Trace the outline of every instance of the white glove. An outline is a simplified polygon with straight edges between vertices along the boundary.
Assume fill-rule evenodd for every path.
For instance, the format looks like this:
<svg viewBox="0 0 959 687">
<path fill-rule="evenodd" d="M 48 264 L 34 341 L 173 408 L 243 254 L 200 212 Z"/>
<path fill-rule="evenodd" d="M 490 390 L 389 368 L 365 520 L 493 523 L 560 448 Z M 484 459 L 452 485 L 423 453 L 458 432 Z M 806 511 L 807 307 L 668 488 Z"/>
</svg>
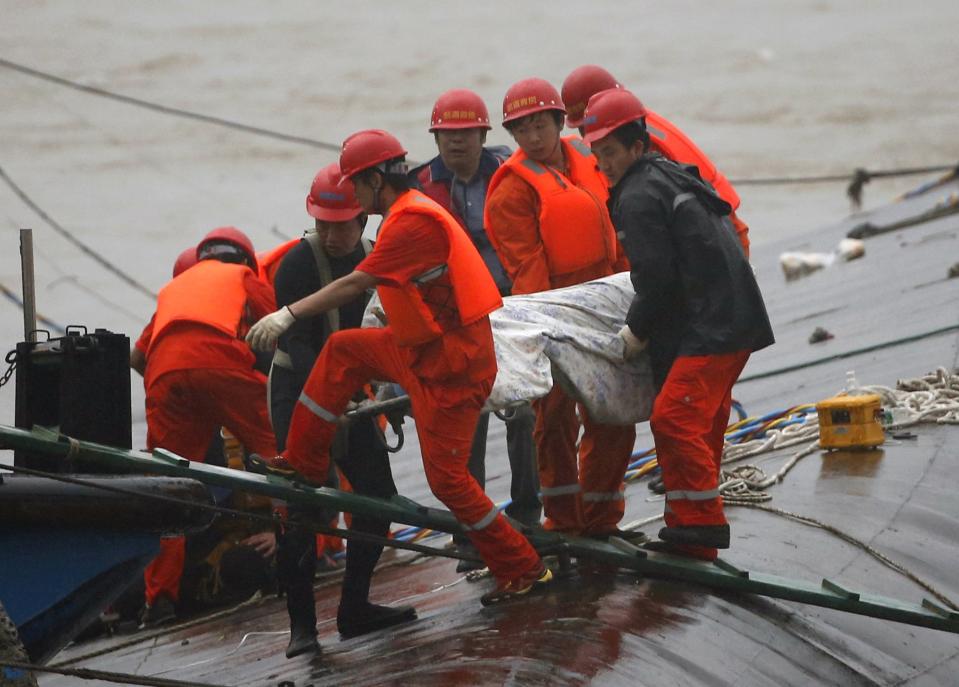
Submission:
<svg viewBox="0 0 959 687">
<path fill-rule="evenodd" d="M 268 351 L 272 350 L 279 336 L 292 326 L 296 319 L 288 307 L 284 307 L 260 319 L 250 330 L 245 339 L 253 349 L 261 351 Z"/>
<path fill-rule="evenodd" d="M 633 333 L 627 324 L 620 329 L 618 333 L 624 344 L 623 358 L 626 362 L 634 359 L 647 347 L 648 340 L 639 340 Z"/>
</svg>

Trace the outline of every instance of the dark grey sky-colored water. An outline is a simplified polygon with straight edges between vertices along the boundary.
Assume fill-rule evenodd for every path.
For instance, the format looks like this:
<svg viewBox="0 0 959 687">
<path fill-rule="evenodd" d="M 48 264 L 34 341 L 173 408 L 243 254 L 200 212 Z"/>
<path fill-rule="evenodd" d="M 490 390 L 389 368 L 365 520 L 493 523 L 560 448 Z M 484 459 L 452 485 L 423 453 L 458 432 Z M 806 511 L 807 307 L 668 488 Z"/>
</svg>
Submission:
<svg viewBox="0 0 959 687">
<path fill-rule="evenodd" d="M 589 62 L 603 64 L 653 108 L 683 127 L 730 178 L 813 175 L 948 163 L 959 160 L 955 107 L 959 90 L 959 51 L 953 45 L 959 10 L 954 2 L 813 2 L 521 3 L 496 0 L 467 4 L 287 1 L 214 3 L 2 2 L 0 57 L 60 76 L 157 103 L 336 143 L 358 128 L 383 127 L 400 136 L 416 160 L 435 154 L 427 123 L 433 99 L 447 87 L 473 87 L 487 100 L 495 123 L 504 90 L 519 78 L 538 74 L 558 85 L 572 68 Z M 247 231 L 261 250 L 279 242 L 276 232 L 292 237 L 309 223 L 302 202 L 315 170 L 335 159 L 332 153 L 160 114 L 71 90 L 0 67 L 0 166 L 45 211 L 95 250 L 153 290 L 161 288 L 179 251 L 214 226 L 233 223 Z M 54 321 L 104 327 L 136 336 L 152 311 L 153 301 L 107 272 L 52 230 L 6 186 L 0 183 L 0 282 L 19 292 L 18 227 L 35 228 L 38 309 Z M 810 186 L 741 187 L 742 215 L 750 224 L 757 244 L 836 220 L 850 210 L 841 183 Z M 20 310 L 4 299 L 0 304 L 0 335 L 7 350 L 23 336 Z M 919 183 L 910 178 L 872 184 L 866 191 L 867 208 Z M 13 392 L 0 390 L 0 414 L 12 420 Z M 135 415 L 143 416 L 139 384 L 133 383 Z M 509 143 L 506 133 L 496 126 L 489 142 Z"/>
</svg>

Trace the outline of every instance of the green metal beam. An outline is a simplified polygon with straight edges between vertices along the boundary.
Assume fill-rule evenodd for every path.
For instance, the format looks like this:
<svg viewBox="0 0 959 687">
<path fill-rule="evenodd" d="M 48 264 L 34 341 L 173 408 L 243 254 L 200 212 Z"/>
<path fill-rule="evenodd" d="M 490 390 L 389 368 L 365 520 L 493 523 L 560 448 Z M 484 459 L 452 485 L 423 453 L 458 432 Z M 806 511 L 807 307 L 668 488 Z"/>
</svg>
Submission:
<svg viewBox="0 0 959 687">
<path fill-rule="evenodd" d="M 767 596 L 955 633 L 959 633 L 959 613 L 928 600 L 915 604 L 852 590 L 825 579 L 819 584 L 740 569 L 721 559 L 712 563 L 657 553 L 652 554 L 619 538 L 604 542 L 534 529 L 523 532 L 541 553 L 567 554 L 629 569 L 645 576 L 696 583 L 715 589 Z M 463 532 L 462 527 L 449 512 L 424 506 L 401 496 L 386 500 L 346 493 L 334 489 L 300 486 L 278 477 L 265 476 L 193 462 L 163 450 L 147 453 L 123 450 L 68 438 L 43 428 L 35 428 L 31 431 L 0 425 L 0 447 L 57 456 L 81 466 L 122 473 L 143 473 L 192 478 L 206 484 L 257 493 L 294 503 L 389 519 L 394 522 L 452 533 Z"/>
</svg>

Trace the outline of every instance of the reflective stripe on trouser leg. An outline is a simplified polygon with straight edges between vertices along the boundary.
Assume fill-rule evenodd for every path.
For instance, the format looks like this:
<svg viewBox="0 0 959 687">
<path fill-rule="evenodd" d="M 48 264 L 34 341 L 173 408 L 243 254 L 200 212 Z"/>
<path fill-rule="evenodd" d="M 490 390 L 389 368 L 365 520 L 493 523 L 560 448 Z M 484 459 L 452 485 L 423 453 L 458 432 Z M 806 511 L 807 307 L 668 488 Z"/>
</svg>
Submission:
<svg viewBox="0 0 959 687">
<path fill-rule="evenodd" d="M 533 436 L 536 447 L 543 507 L 547 520 L 545 524 L 547 528 L 576 533 L 582 532 L 583 526 L 582 503 L 579 491 L 564 493 L 551 493 L 551 489 L 565 489 L 580 484 L 577 464 L 576 443 L 579 433 L 579 423 L 576 413 L 575 402 L 566 395 L 559 386 L 555 385 L 546 396 L 533 402 L 532 406 L 536 414 Z"/>
<path fill-rule="evenodd" d="M 328 473 L 330 447 L 337 428 L 336 419 L 345 409 L 351 397 L 370 379 L 400 380 L 393 372 L 402 365 L 390 332 L 385 329 L 350 329 L 337 332 L 330 336 L 316 361 L 292 415 L 284 456 L 295 468 L 314 481 L 324 482 Z"/>
<path fill-rule="evenodd" d="M 635 443 L 635 427 L 631 425 L 625 426 L 595 423 L 581 404 L 580 415 L 583 419 L 584 431 L 580 445 L 579 468 L 579 480 L 583 490 L 583 502 L 584 533 L 601 533 L 615 529 L 625 513 L 624 477 Z"/>
<path fill-rule="evenodd" d="M 715 491 L 718 487 L 718 464 L 710 441 L 717 415 L 723 406 L 725 397 L 742 368 L 744 361 L 740 354 L 712 356 L 684 356 L 675 360 L 656 399 L 650 421 L 666 491 L 675 495 L 668 500 L 677 525 L 719 525 L 726 523 L 721 500 Z"/>
<path fill-rule="evenodd" d="M 400 381 L 410 396 L 427 479 L 432 491 L 460 522 L 468 525 L 467 535 L 492 573 L 499 581 L 506 582 L 535 569 L 540 563 L 539 556 L 526 539 L 508 524 L 468 471 L 467 466 L 472 438 L 481 407 L 492 385 L 492 379 L 465 387 L 426 386 L 414 379 L 408 384 Z"/>
</svg>

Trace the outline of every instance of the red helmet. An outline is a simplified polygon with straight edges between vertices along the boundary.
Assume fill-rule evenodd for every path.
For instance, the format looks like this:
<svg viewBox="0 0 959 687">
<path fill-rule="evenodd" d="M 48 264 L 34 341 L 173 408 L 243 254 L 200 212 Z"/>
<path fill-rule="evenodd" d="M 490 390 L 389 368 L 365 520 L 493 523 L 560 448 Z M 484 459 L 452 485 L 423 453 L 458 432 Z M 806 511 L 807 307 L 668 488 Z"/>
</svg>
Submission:
<svg viewBox="0 0 959 687">
<path fill-rule="evenodd" d="M 566 112 L 559 94 L 550 83 L 540 78 L 532 77 L 517 82 L 508 89 L 503 102 L 503 124 L 510 122 L 541 111 L 556 110 L 565 114 Z"/>
<path fill-rule="evenodd" d="M 206 258 L 215 258 L 224 257 L 219 255 L 216 246 L 228 245 L 240 250 L 253 270 L 258 273 L 259 268 L 253 244 L 245 233 L 233 226 L 224 226 L 212 230 L 199 242 L 196 248 L 197 259 L 202 260 Z"/>
<path fill-rule="evenodd" d="M 608 71 L 598 65 L 584 65 L 572 71 L 563 82 L 562 89 L 562 100 L 567 110 L 567 126 L 574 128 L 582 126 L 583 113 L 590 97 L 600 91 L 623 87 Z"/>
<path fill-rule="evenodd" d="M 582 125 L 584 129 L 583 139 L 587 144 L 591 144 L 607 136 L 616 129 L 628 123 L 641 120 L 647 116 L 647 110 L 640 100 L 630 91 L 623 89 L 608 89 L 593 95 L 589 100 L 585 110 Z"/>
<path fill-rule="evenodd" d="M 346 178 L 342 174 L 338 163 L 331 163 L 317 173 L 312 183 L 310 191 L 306 199 L 306 207 L 309 215 L 316 219 L 333 222 L 345 222 L 358 216 L 362 211 L 355 196 L 353 184 Z"/>
<path fill-rule="evenodd" d="M 177 258 L 173 267 L 173 276 L 174 278 L 194 265 L 198 262 L 197 257 L 197 248 L 194 246 L 183 250 Z"/>
<path fill-rule="evenodd" d="M 383 130 L 375 129 L 369 129 L 357 132 L 348 137 L 343 143 L 339 160 L 339 165 L 344 177 L 351 177 L 364 170 L 391 159 L 405 156 L 407 152 L 400 142 L 391 134 Z"/>
<path fill-rule="evenodd" d="M 440 130 L 476 128 L 491 129 L 487 107 L 479 95 L 469 89 L 452 89 L 440 95 L 433 107 L 429 132 Z"/>
</svg>

